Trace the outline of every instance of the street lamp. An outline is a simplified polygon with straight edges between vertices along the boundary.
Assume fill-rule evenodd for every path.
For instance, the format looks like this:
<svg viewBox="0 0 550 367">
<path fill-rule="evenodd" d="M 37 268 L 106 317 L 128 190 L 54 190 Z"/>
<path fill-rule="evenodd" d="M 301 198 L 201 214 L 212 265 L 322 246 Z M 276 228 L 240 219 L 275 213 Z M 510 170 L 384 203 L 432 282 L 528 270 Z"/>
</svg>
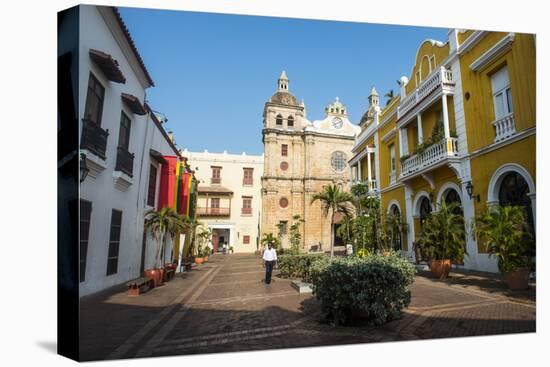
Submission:
<svg viewBox="0 0 550 367">
<path fill-rule="evenodd" d="M 477 202 L 481 201 L 480 200 L 480 194 L 474 195 L 473 194 L 474 187 L 471 181 L 468 181 L 466 187 L 467 192 L 470 198 L 471 199 L 476 198 Z"/>
<path fill-rule="evenodd" d="M 90 170 L 87 166 L 86 160 L 86 156 L 84 153 L 80 153 L 80 183 L 82 183 L 86 178 Z"/>
</svg>

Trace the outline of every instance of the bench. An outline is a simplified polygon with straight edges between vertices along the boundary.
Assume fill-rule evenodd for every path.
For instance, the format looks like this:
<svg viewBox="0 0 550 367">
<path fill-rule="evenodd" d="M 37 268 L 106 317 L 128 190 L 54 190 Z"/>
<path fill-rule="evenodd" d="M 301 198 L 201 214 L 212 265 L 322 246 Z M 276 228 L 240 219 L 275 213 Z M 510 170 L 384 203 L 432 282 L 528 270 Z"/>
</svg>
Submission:
<svg viewBox="0 0 550 367">
<path fill-rule="evenodd" d="M 127 283 L 128 289 L 128 295 L 131 296 L 138 296 L 142 293 L 144 293 L 150 289 L 153 285 L 153 279 L 142 277 L 143 278 L 138 278 L 130 281 Z"/>
<path fill-rule="evenodd" d="M 171 268 L 166 268 L 164 273 L 165 281 L 168 281 L 174 278 L 175 274 L 175 269 Z"/>
</svg>

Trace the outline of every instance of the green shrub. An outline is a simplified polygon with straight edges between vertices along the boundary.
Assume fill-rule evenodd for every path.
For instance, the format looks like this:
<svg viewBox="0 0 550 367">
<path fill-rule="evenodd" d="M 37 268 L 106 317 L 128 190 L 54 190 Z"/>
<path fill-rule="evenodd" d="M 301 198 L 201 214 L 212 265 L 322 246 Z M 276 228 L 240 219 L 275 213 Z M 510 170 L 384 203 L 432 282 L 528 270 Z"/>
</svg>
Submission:
<svg viewBox="0 0 550 367">
<path fill-rule="evenodd" d="M 322 258 L 327 257 L 323 254 L 302 254 L 296 255 L 290 254 L 292 255 L 286 255 L 278 256 L 277 264 L 280 272 L 280 276 L 284 278 L 299 278 L 306 282 L 310 282 L 310 269 L 313 263 Z"/>
<path fill-rule="evenodd" d="M 364 316 L 369 324 L 379 325 L 390 321 L 399 317 L 403 308 L 409 305 L 411 298 L 409 287 L 414 281 L 415 267 L 405 259 L 394 253 L 388 256 L 372 255 L 362 258 L 353 257 L 328 259 L 314 263 L 311 269 L 311 277 L 313 284 L 313 291 L 316 297 L 320 302 L 323 315 L 326 320 L 335 324 L 348 324 L 356 311 Z"/>
</svg>

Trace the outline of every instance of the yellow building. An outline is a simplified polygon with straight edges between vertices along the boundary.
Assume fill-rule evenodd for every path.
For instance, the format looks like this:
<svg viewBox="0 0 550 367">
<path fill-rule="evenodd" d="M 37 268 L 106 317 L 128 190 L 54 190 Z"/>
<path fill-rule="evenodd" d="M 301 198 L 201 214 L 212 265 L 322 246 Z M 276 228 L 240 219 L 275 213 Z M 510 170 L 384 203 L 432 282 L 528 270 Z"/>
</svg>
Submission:
<svg viewBox="0 0 550 367">
<path fill-rule="evenodd" d="M 470 223 L 476 214 L 488 205 L 510 204 L 526 206 L 531 226 L 535 229 L 535 212 L 536 96 L 535 81 L 536 45 L 534 35 L 524 34 L 450 29 L 447 42 L 427 40 L 420 45 L 410 75 L 400 78 L 400 93 L 383 108 L 379 105 L 378 96 L 374 88 L 369 98 L 370 106 L 361 121 L 361 130 L 353 150 L 354 156 L 349 162 L 352 182 L 367 182 L 374 195 L 380 195 L 381 207 L 388 212 L 399 213 L 408 226 L 408 234 L 402 239 L 401 250 L 414 260 L 412 244 L 419 232 L 424 218 L 442 202 L 460 202 L 466 222 Z M 477 243 L 467 224 L 467 256 L 464 262 L 464 268 L 497 272 L 496 259 L 488 256 L 487 250 Z"/>
</svg>

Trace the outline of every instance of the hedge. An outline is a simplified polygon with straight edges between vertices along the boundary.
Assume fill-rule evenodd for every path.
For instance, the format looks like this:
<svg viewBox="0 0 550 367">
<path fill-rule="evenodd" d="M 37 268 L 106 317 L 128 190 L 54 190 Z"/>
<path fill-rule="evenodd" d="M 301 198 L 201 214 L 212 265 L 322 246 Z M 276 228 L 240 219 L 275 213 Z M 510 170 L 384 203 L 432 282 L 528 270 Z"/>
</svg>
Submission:
<svg viewBox="0 0 550 367">
<path fill-rule="evenodd" d="M 320 302 L 323 315 L 326 321 L 336 324 L 348 324 L 357 314 L 366 319 L 369 324 L 379 325 L 400 317 L 402 309 L 410 304 L 411 297 L 409 287 L 414 281 L 415 267 L 405 259 L 396 254 L 385 256 L 376 254 L 361 258 L 353 257 L 328 259 L 324 261 L 315 262 L 311 268 L 311 277 L 313 284 L 313 291 L 316 297 Z"/>
<path fill-rule="evenodd" d="M 327 257 L 323 254 L 299 254 L 297 255 L 285 255 L 279 256 L 277 262 L 278 268 L 280 272 L 279 275 L 284 278 L 299 278 L 306 282 L 311 282 L 310 273 L 310 269 L 314 262 Z"/>
</svg>

